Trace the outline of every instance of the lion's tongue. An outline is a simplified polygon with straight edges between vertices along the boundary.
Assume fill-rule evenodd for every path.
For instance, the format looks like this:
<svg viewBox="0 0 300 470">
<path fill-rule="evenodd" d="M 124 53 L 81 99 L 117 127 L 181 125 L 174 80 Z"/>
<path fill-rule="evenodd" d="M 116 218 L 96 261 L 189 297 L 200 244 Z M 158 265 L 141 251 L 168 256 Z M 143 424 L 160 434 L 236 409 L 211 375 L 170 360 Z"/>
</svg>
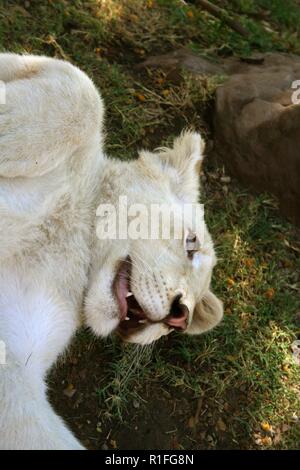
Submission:
<svg viewBox="0 0 300 470">
<path fill-rule="evenodd" d="M 125 319 L 127 315 L 128 306 L 127 305 L 126 297 L 128 293 L 129 289 L 128 281 L 126 277 L 124 276 L 120 276 L 116 285 L 116 294 L 118 301 L 120 310 L 121 320 Z"/>
</svg>

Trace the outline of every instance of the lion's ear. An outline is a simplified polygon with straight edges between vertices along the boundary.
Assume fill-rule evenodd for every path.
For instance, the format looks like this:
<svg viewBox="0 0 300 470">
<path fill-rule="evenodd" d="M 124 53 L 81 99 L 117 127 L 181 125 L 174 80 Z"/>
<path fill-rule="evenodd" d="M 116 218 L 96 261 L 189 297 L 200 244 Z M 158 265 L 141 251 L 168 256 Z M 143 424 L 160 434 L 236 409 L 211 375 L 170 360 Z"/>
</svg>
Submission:
<svg viewBox="0 0 300 470">
<path fill-rule="evenodd" d="M 196 304 L 191 325 L 187 328 L 186 332 L 189 334 L 200 334 L 211 329 L 217 325 L 222 319 L 223 315 L 223 304 L 210 289 L 208 291 L 200 301 Z"/>
<path fill-rule="evenodd" d="M 175 192 L 183 202 L 197 202 L 199 197 L 199 178 L 201 165 L 204 157 L 204 152 L 205 144 L 200 134 L 186 131 L 179 137 L 175 139 L 172 149 L 164 149 L 159 152 L 160 158 L 166 169 L 172 169 L 176 171 L 172 173 L 171 180 L 172 186 Z"/>
</svg>

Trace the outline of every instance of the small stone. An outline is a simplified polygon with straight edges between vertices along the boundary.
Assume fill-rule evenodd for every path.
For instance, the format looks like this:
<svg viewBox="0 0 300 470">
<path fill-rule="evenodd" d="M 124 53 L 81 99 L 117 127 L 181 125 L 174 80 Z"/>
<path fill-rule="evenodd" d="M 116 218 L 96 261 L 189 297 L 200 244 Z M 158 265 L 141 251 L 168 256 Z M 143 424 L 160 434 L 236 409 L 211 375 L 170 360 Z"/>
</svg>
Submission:
<svg viewBox="0 0 300 470">
<path fill-rule="evenodd" d="M 231 178 L 228 176 L 222 176 L 220 179 L 221 182 L 225 184 L 229 184 L 231 182 Z"/>
</svg>

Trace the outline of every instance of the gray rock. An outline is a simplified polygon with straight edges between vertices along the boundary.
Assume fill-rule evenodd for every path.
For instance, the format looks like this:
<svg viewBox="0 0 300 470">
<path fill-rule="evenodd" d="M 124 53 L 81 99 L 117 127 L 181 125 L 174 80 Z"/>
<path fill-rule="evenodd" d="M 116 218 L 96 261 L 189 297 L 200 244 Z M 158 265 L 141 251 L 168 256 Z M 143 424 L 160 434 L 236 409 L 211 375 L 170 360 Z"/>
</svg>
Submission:
<svg viewBox="0 0 300 470">
<path fill-rule="evenodd" d="M 217 88 L 214 121 L 214 151 L 219 161 L 224 164 L 228 172 L 238 178 L 242 183 L 256 191 L 268 191 L 277 196 L 282 213 L 300 226 L 300 105 L 292 103 L 292 95 L 296 90 L 291 88 L 293 82 L 300 79 L 300 57 L 283 53 L 260 54 L 249 58 L 230 57 L 215 63 L 184 48 L 183 48 L 171 53 L 149 58 L 138 67 L 160 68 L 165 71 L 169 79 L 180 80 L 182 68 L 198 75 L 223 75 L 227 76 L 222 86 Z"/>
<path fill-rule="evenodd" d="M 193 53 L 188 48 L 182 48 L 166 54 L 150 57 L 145 61 L 136 66 L 137 69 L 150 68 L 158 68 L 163 70 L 169 79 L 176 82 L 180 80 L 182 70 L 187 70 L 198 75 L 223 75 L 225 71 L 222 63 L 215 63 L 203 57 Z"/>
<path fill-rule="evenodd" d="M 300 58 L 283 54 L 268 54 L 261 65 L 248 65 L 242 72 L 230 76 L 226 82 L 217 89 L 214 122 L 214 129 L 215 151 L 219 160 L 224 163 L 229 173 L 237 177 L 241 182 L 257 191 L 268 191 L 274 194 L 278 198 L 281 210 L 289 219 L 300 225 L 300 105 L 292 103 L 292 95 L 295 91 L 292 87 L 292 83 L 296 80 L 300 80 Z"/>
</svg>

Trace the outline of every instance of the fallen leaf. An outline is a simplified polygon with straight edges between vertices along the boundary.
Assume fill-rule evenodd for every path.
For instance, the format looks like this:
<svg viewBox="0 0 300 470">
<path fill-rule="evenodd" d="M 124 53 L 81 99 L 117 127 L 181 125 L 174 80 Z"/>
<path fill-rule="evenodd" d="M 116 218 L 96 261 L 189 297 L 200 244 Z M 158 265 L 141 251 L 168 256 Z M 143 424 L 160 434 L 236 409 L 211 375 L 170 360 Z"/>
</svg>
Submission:
<svg viewBox="0 0 300 470">
<path fill-rule="evenodd" d="M 146 99 L 144 95 L 142 94 L 136 94 L 137 99 L 141 101 L 145 101 Z"/>
<path fill-rule="evenodd" d="M 235 285 L 235 282 L 232 278 L 228 278 L 227 281 L 228 288 L 229 287 L 233 287 L 231 286 Z"/>
<path fill-rule="evenodd" d="M 271 425 L 267 422 L 265 421 L 261 423 L 261 429 L 266 432 L 270 432 L 272 428 Z"/>
<path fill-rule="evenodd" d="M 225 402 L 224 405 L 224 410 L 227 411 L 228 411 L 230 407 L 229 404 L 230 403 Z"/>
<path fill-rule="evenodd" d="M 227 427 L 224 421 L 220 418 L 219 418 L 217 422 L 217 428 L 221 431 L 225 432 L 227 428 Z"/>
<path fill-rule="evenodd" d="M 137 15 L 133 14 L 130 14 L 132 15 L 129 15 L 130 20 L 134 22 L 136 22 L 140 19 L 139 18 Z"/>
<path fill-rule="evenodd" d="M 73 385 L 73 384 L 70 383 L 63 391 L 64 395 L 65 395 L 69 398 L 72 398 L 76 392 L 76 390 Z"/>
<path fill-rule="evenodd" d="M 110 444 L 113 448 L 114 449 L 118 448 L 117 447 L 117 445 L 116 440 L 111 439 L 110 442 Z"/>
<path fill-rule="evenodd" d="M 272 445 L 272 438 L 270 436 L 266 436 L 262 438 L 261 441 L 262 445 L 264 446 L 268 446 Z"/>
<path fill-rule="evenodd" d="M 282 366 L 282 370 L 285 372 L 289 372 L 290 368 L 289 364 L 283 364 Z"/>
<path fill-rule="evenodd" d="M 270 288 L 265 292 L 265 296 L 269 299 L 272 299 L 273 298 L 275 293 L 275 289 L 271 288 Z"/>
<path fill-rule="evenodd" d="M 142 56 L 145 55 L 145 50 L 140 48 L 135 48 L 134 51 L 138 54 Z"/>
<path fill-rule="evenodd" d="M 247 258 L 244 260 L 244 264 L 248 267 L 249 267 L 249 268 L 253 266 L 255 261 L 254 260 L 253 258 Z"/>
<path fill-rule="evenodd" d="M 237 357 L 232 355 L 228 355 L 226 356 L 225 356 L 228 361 L 232 362 L 236 361 Z"/>
</svg>

